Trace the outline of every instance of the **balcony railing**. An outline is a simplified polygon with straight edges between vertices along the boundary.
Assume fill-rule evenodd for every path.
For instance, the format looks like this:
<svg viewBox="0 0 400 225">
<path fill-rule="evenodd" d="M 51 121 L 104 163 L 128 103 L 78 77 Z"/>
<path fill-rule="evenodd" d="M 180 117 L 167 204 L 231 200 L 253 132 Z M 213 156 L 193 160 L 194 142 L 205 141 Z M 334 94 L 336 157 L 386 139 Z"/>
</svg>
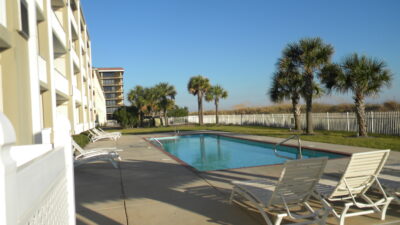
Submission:
<svg viewBox="0 0 400 225">
<path fill-rule="evenodd" d="M 46 66 L 47 64 L 45 60 L 40 56 L 38 54 L 38 66 L 39 80 L 44 83 L 47 84 L 47 66 Z"/>
<path fill-rule="evenodd" d="M 65 32 L 64 30 L 61 22 L 58 18 L 53 10 L 51 10 L 50 16 L 51 14 L 52 27 L 55 34 L 63 46 L 64 49 L 66 45 L 66 37 Z"/>
<path fill-rule="evenodd" d="M 55 77 L 55 86 L 57 90 L 66 95 L 70 94 L 69 93 L 68 88 L 68 81 L 64 75 L 60 73 L 57 69 L 54 69 Z"/>
</svg>

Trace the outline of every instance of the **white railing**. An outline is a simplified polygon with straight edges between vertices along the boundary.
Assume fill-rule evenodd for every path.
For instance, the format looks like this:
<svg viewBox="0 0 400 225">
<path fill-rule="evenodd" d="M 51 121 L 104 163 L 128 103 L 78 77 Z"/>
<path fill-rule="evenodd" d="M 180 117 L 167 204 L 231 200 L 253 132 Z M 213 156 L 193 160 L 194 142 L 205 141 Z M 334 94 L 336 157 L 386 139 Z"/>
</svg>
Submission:
<svg viewBox="0 0 400 225">
<path fill-rule="evenodd" d="M 37 59 L 38 61 L 38 66 L 39 80 L 44 83 L 47 84 L 47 63 L 42 57 L 38 55 Z"/>
<path fill-rule="evenodd" d="M 69 90 L 68 92 L 69 87 L 67 78 L 56 69 L 54 69 L 55 77 L 55 86 L 57 90 L 66 95 L 69 95 Z"/>
<path fill-rule="evenodd" d="M 14 225 L 21 224 L 64 224 L 75 225 L 75 211 L 73 167 L 69 121 L 65 118 L 58 118 L 54 135 L 54 145 L 48 144 L 25 145 L 15 146 L 16 137 L 13 127 L 10 122 L 4 114 L 0 113 L 0 220 L 0 224 Z"/>
<path fill-rule="evenodd" d="M 219 124 L 242 125 L 253 125 L 273 127 L 284 128 L 294 128 L 294 121 L 293 114 L 244 114 L 240 115 L 219 115 Z M 349 131 L 354 132 L 358 130 L 357 121 L 356 116 L 354 112 L 349 112 L 345 113 L 313 113 L 313 122 L 315 129 L 323 130 L 342 131 Z M 400 111 L 394 111 L 392 112 L 366 112 L 367 132 L 372 133 L 391 135 L 400 135 Z M 192 123 L 198 123 L 198 116 L 193 116 L 169 118 L 169 124 L 172 125 Z M 215 115 L 204 115 L 203 120 L 204 124 L 215 124 Z M 304 130 L 306 126 L 306 121 L 305 114 L 301 114 L 301 126 Z"/>
<path fill-rule="evenodd" d="M 82 102 L 82 96 L 81 92 L 77 87 L 73 86 L 72 85 L 73 89 L 72 87 L 73 94 L 73 98 L 76 99 L 74 100 L 80 103 Z"/>
<path fill-rule="evenodd" d="M 51 17 L 52 27 L 55 34 L 59 40 L 62 44 L 65 49 L 66 46 L 66 37 L 65 32 L 63 26 L 61 22 L 53 10 L 51 10 L 50 17 Z"/>
</svg>

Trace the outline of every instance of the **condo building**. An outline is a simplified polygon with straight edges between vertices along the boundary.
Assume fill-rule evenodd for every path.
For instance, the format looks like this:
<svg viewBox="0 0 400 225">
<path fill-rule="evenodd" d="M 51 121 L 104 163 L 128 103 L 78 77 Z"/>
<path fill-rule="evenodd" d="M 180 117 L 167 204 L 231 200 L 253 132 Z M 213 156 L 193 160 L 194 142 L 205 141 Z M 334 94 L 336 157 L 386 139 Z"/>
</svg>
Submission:
<svg viewBox="0 0 400 225">
<path fill-rule="evenodd" d="M 99 75 L 103 89 L 105 94 L 107 113 L 107 119 L 112 121 L 113 117 L 113 113 L 120 107 L 124 105 L 123 81 L 124 68 L 96 68 L 96 70 Z"/>
<path fill-rule="evenodd" d="M 53 143 L 56 122 L 58 117 L 67 117 L 71 125 L 71 134 L 77 134 L 94 127 L 96 123 L 101 124 L 106 122 L 105 98 L 98 78 L 92 68 L 91 44 L 87 27 L 79 0 L 0 0 L 0 110 L 8 117 L 16 131 L 17 144 Z"/>
</svg>

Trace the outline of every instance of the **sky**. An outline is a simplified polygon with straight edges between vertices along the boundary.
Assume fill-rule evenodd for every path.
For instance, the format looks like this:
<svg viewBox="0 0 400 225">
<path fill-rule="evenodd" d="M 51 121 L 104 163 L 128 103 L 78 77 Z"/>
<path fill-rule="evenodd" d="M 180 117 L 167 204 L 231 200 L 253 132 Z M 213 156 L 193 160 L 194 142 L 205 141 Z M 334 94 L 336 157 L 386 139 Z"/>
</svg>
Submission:
<svg viewBox="0 0 400 225">
<path fill-rule="evenodd" d="M 219 84 L 229 92 L 228 98 L 220 102 L 220 109 L 231 109 L 237 105 L 254 106 L 267 106 L 272 104 L 267 94 L 277 59 L 281 56 L 282 49 L 289 43 L 297 41 L 305 37 L 320 37 L 327 43 L 333 45 L 335 50 L 333 61 L 338 62 L 348 55 L 355 52 L 373 57 L 385 61 L 394 75 L 391 87 L 383 89 L 379 96 L 368 98 L 366 102 L 377 103 L 389 100 L 400 100 L 400 0 L 351 0 L 337 0 L 333 1 L 323 0 L 282 0 L 276 1 L 260 0 L 105 0 L 82 0 L 83 9 L 92 45 L 92 58 L 94 67 L 121 67 L 125 68 L 124 81 L 125 96 L 136 84 L 149 87 L 161 82 L 168 82 L 177 89 L 176 105 L 189 107 L 190 111 L 197 111 L 197 98 L 187 92 L 187 84 L 191 77 L 200 74 L 210 79 L 212 85 Z M 342 95 L 334 93 L 315 101 L 327 103 L 338 103 L 353 102 L 351 93 Z M 210 110 L 215 106 L 211 103 L 205 103 L 205 109 Z"/>
</svg>

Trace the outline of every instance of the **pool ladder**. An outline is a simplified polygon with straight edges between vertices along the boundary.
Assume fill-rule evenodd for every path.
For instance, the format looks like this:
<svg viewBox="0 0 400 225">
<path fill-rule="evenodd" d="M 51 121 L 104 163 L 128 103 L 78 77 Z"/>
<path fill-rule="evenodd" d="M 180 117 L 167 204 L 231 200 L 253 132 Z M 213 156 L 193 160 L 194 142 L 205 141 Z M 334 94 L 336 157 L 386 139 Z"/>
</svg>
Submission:
<svg viewBox="0 0 400 225">
<path fill-rule="evenodd" d="M 298 135 L 295 135 L 291 136 L 284 140 L 274 145 L 274 151 L 275 155 L 279 157 L 288 159 L 292 160 L 294 158 L 292 158 L 285 156 L 279 154 L 277 150 L 277 148 L 280 144 L 281 145 L 286 142 L 295 138 L 297 138 L 298 142 L 298 159 L 302 159 L 302 149 L 300 137 Z"/>
</svg>

